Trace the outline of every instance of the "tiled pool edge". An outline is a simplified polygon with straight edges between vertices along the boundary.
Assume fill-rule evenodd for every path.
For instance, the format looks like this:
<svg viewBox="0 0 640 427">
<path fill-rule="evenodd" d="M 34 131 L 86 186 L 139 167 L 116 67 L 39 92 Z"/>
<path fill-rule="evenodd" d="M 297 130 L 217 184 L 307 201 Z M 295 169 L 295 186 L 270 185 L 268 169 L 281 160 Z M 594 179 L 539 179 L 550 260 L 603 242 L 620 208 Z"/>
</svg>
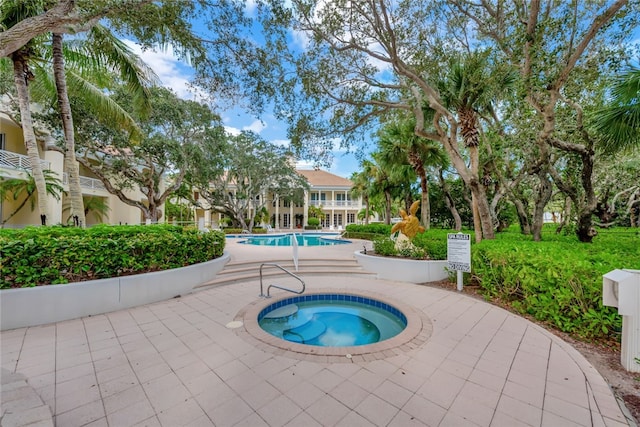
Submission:
<svg viewBox="0 0 640 427">
<path fill-rule="evenodd" d="M 430 319 L 423 313 L 408 305 L 383 295 L 372 292 L 357 292 L 349 289 L 327 288 L 312 292 L 316 295 L 345 294 L 370 299 L 374 299 L 394 307 L 405 315 L 407 322 L 407 326 L 401 333 L 389 339 L 369 345 L 344 347 L 319 347 L 290 342 L 276 337 L 269 334 L 258 325 L 258 316 L 262 310 L 280 300 L 287 300 L 290 296 L 283 296 L 277 300 L 271 299 L 261 299 L 254 302 L 244 308 L 235 316 L 234 320 L 243 322 L 243 326 L 234 330 L 236 334 L 262 350 L 300 360 L 330 363 L 348 363 L 377 360 L 399 355 L 406 351 L 419 347 L 425 343 L 432 334 L 433 328 Z"/>
</svg>

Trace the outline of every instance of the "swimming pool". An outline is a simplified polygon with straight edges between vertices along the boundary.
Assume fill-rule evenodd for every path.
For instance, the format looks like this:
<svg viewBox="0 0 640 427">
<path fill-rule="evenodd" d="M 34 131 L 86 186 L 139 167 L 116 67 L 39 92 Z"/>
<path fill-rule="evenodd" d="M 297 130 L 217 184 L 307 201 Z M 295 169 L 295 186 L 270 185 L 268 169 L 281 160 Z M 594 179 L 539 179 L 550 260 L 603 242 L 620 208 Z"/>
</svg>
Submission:
<svg viewBox="0 0 640 427">
<path fill-rule="evenodd" d="M 336 239 L 339 235 L 325 233 L 321 234 L 297 233 L 288 234 L 258 235 L 249 237 L 237 243 L 264 246 L 292 246 L 293 242 L 293 236 L 295 236 L 298 246 L 323 246 L 345 244 L 351 242 L 346 240 Z"/>
<path fill-rule="evenodd" d="M 389 339 L 401 333 L 407 327 L 407 320 L 403 313 L 394 307 L 381 301 L 361 296 L 342 294 L 320 294 L 287 298 L 264 308 L 258 316 L 258 322 L 261 328 L 272 335 L 290 342 L 323 347 L 344 347 L 368 345 Z"/>
</svg>

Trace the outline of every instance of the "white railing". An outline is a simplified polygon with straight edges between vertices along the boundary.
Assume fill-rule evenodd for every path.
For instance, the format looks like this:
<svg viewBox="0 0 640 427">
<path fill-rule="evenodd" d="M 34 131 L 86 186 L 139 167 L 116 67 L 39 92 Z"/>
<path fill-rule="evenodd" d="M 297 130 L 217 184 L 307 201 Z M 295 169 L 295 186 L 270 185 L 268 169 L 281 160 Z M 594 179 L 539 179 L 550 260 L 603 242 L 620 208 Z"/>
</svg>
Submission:
<svg viewBox="0 0 640 427">
<path fill-rule="evenodd" d="M 31 164 L 28 156 L 22 155 L 12 152 L 4 150 L 0 150 L 0 166 L 15 169 L 22 169 L 27 171 L 31 171 Z M 46 170 L 50 169 L 50 162 L 42 160 L 40 162 L 42 168 Z"/>
<path fill-rule="evenodd" d="M 81 176 L 79 177 L 80 185 L 82 188 L 98 190 L 106 190 L 105 186 L 100 180 L 87 177 Z M 68 184 L 68 174 L 63 172 L 63 184 Z"/>
<path fill-rule="evenodd" d="M 321 206 L 324 208 L 347 207 L 348 208 L 359 208 L 359 203 L 355 201 L 349 200 L 339 200 L 335 201 L 321 200 L 311 200 L 310 203 L 311 206 Z"/>
</svg>

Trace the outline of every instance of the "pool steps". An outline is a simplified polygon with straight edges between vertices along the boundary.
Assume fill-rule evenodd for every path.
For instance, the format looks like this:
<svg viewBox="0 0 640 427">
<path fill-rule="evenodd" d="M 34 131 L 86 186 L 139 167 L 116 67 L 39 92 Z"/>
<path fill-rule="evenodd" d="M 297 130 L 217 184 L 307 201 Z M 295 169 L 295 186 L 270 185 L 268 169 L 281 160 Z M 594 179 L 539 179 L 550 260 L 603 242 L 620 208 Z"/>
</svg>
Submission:
<svg viewBox="0 0 640 427">
<path fill-rule="evenodd" d="M 299 259 L 299 270 L 296 271 L 291 258 L 287 259 L 269 260 L 269 263 L 275 263 L 303 278 L 306 276 L 333 275 L 352 275 L 375 278 L 375 274 L 367 272 L 358 264 L 355 258 L 349 259 Z M 259 280 L 259 273 L 260 265 L 265 261 L 243 261 L 237 262 L 232 259 L 217 275 L 214 280 L 198 285 L 194 290 L 200 290 L 212 287 L 226 285 L 246 281 Z M 286 274 L 278 269 L 266 269 L 262 272 L 264 277 L 284 277 Z"/>
</svg>

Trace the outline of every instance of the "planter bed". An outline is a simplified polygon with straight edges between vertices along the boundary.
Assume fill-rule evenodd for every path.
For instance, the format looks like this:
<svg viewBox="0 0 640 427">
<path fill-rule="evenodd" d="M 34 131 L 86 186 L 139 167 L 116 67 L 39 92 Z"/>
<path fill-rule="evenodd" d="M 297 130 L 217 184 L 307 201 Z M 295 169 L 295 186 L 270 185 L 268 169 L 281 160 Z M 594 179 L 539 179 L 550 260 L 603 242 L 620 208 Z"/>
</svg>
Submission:
<svg viewBox="0 0 640 427">
<path fill-rule="evenodd" d="M 415 283 L 422 283 L 440 281 L 448 278 L 449 273 L 446 268 L 448 264 L 448 260 L 417 260 L 389 257 L 385 257 L 365 254 L 360 251 L 355 251 L 354 255 L 357 261 L 364 270 L 377 274 L 377 278 L 381 279 Z"/>
<path fill-rule="evenodd" d="M 223 256 L 207 262 L 179 268 L 142 274 L 74 283 L 13 289 L 0 290 L 0 329 L 5 330 L 50 323 L 109 312 L 164 300 L 190 293 L 195 286 L 212 280 L 231 258 L 226 252 Z"/>
</svg>

